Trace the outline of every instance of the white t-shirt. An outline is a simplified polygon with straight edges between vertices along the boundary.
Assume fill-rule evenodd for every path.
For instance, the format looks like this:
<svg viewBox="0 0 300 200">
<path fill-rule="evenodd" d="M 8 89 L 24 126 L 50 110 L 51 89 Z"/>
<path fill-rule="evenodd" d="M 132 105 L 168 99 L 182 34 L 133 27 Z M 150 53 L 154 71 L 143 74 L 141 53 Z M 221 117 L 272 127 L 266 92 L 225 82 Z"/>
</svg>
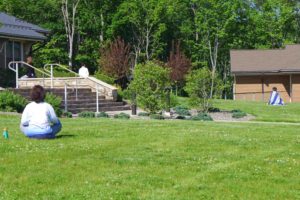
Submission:
<svg viewBox="0 0 300 200">
<path fill-rule="evenodd" d="M 25 108 L 22 115 L 21 121 L 21 125 L 26 126 L 33 126 L 45 129 L 52 125 L 50 124 L 52 123 L 57 124 L 59 121 L 52 106 L 49 104 L 45 102 L 38 103 L 34 102 L 30 102 Z"/>
<path fill-rule="evenodd" d="M 88 68 L 87 68 L 84 66 L 82 66 L 79 70 L 79 75 L 84 78 L 86 78 L 90 75 L 89 74 Z"/>
</svg>

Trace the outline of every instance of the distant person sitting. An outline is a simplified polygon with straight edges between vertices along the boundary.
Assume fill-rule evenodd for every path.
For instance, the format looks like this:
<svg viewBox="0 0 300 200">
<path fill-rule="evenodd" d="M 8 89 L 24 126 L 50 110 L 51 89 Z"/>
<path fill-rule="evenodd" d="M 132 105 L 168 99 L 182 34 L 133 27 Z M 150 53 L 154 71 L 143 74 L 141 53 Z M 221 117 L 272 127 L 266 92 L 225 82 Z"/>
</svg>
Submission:
<svg viewBox="0 0 300 200">
<path fill-rule="evenodd" d="M 29 66 L 27 66 L 27 70 L 26 74 L 28 78 L 36 78 L 36 76 L 34 68 L 33 68 Z M 32 57 L 30 54 L 26 59 L 26 63 L 32 66 Z"/>
<path fill-rule="evenodd" d="M 29 103 L 25 108 L 22 115 L 20 127 L 21 130 L 27 137 L 37 139 L 50 139 L 55 138 L 56 134 L 61 130 L 62 126 L 59 120 L 56 115 L 54 110 L 52 106 L 44 101 L 45 97 L 45 91 L 43 87 L 39 85 L 37 85 L 32 88 L 31 93 L 31 98 L 33 102 Z"/>
<path fill-rule="evenodd" d="M 85 78 L 87 78 L 89 75 L 89 71 L 87 67 L 85 67 L 85 64 L 82 64 L 81 68 L 79 70 L 79 76 Z"/>
<path fill-rule="evenodd" d="M 268 104 L 271 105 L 284 105 L 284 103 L 282 99 L 280 97 L 279 93 L 277 92 L 277 88 L 275 87 L 274 86 L 272 90 L 273 90 L 270 97 L 269 102 Z"/>
</svg>

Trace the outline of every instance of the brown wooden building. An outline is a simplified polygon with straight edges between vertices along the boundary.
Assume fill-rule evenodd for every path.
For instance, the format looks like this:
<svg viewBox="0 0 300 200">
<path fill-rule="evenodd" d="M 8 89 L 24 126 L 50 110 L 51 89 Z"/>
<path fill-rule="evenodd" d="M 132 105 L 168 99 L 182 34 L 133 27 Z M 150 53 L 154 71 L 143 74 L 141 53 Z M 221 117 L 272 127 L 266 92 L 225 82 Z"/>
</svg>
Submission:
<svg viewBox="0 0 300 200">
<path fill-rule="evenodd" d="M 292 102 L 300 102 L 300 45 L 287 45 L 285 49 L 267 50 L 231 50 L 230 54 L 231 58 L 231 71 L 234 77 L 234 86 L 233 90 L 234 94 L 234 99 L 243 100 L 263 101 L 267 102 L 268 101 L 273 87 L 277 87 L 278 90 L 285 103 Z"/>
</svg>

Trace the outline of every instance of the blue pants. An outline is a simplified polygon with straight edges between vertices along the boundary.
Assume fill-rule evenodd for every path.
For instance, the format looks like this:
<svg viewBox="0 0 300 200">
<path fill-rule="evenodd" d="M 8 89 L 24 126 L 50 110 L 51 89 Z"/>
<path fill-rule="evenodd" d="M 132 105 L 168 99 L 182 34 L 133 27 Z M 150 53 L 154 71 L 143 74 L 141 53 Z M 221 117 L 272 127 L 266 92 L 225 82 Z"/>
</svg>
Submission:
<svg viewBox="0 0 300 200">
<path fill-rule="evenodd" d="M 39 127 L 27 126 L 22 126 L 21 124 L 21 130 L 27 137 L 37 139 L 54 139 L 57 133 L 61 131 L 62 126 L 59 120 L 59 123 L 55 124 L 44 129 L 43 129 Z"/>
</svg>

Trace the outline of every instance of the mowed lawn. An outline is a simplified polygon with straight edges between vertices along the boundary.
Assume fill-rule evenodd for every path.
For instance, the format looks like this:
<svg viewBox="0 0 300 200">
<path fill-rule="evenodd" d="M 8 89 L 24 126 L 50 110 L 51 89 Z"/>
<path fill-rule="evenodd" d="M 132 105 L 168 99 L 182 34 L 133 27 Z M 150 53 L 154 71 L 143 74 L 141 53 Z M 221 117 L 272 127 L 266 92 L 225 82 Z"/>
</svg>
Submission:
<svg viewBox="0 0 300 200">
<path fill-rule="evenodd" d="M 0 139 L 0 199 L 140 199 L 292 199 L 300 199 L 300 124 L 252 123 L 227 123 L 183 121 L 129 120 L 99 119 L 63 119 L 63 130 L 55 140 L 30 140 L 24 137 L 18 129 L 19 123 L 19 116 L 1 116 L 0 117 L 0 127 L 9 127 L 10 140 Z"/>
<path fill-rule="evenodd" d="M 300 123 L 300 103 L 286 103 L 286 105 L 282 106 L 271 106 L 266 104 L 268 103 L 264 102 L 244 101 L 235 100 L 237 101 L 229 100 L 214 100 L 213 103 L 213 107 L 219 108 L 220 109 L 224 111 L 230 111 L 236 109 L 238 109 L 250 114 L 254 115 L 256 117 L 254 121 L 280 122 L 295 122 Z M 182 105 L 189 107 L 189 99 L 187 98 L 180 97 L 179 100 L 179 104 Z"/>
</svg>

